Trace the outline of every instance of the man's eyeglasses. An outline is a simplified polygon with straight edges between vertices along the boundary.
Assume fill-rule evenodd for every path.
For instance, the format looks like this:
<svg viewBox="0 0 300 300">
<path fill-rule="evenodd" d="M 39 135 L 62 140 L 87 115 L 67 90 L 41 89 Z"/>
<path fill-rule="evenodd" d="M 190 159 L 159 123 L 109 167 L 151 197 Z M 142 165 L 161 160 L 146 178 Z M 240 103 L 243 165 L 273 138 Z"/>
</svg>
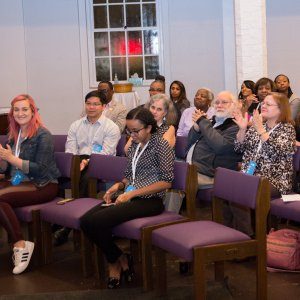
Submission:
<svg viewBox="0 0 300 300">
<path fill-rule="evenodd" d="M 138 133 L 146 127 L 142 127 L 142 128 L 136 130 L 132 130 L 126 129 L 125 131 L 128 136 L 131 136 L 133 133 L 135 135 L 140 134 Z"/>
<path fill-rule="evenodd" d="M 156 88 L 150 88 L 149 91 L 151 92 L 155 92 L 155 91 L 159 92 L 163 92 L 163 90 L 159 88 L 155 89 Z"/>
<path fill-rule="evenodd" d="M 97 107 L 102 105 L 102 103 L 98 102 L 100 103 L 94 103 L 86 102 L 85 105 L 88 106 L 96 106 Z"/>
<path fill-rule="evenodd" d="M 225 101 L 221 100 L 217 100 L 213 103 L 216 105 L 220 105 L 218 104 L 222 105 L 226 105 L 232 102 L 233 101 Z"/>
</svg>

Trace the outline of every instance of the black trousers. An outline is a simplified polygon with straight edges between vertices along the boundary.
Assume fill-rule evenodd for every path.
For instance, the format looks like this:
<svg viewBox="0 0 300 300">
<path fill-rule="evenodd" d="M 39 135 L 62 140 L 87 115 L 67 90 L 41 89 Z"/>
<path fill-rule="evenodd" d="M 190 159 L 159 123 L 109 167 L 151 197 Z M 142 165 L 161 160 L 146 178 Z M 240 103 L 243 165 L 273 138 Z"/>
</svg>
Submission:
<svg viewBox="0 0 300 300">
<path fill-rule="evenodd" d="M 95 207 L 86 213 L 81 219 L 81 228 L 88 238 L 98 246 L 104 253 L 108 262 L 111 263 L 115 263 L 122 254 L 122 250 L 116 245 L 113 239 L 112 232 L 113 227 L 127 221 L 137 218 L 151 216 L 159 214 L 164 210 L 162 199 L 158 198 L 143 198 L 137 197 L 128 202 L 108 207 L 103 207 L 100 205 Z"/>
</svg>

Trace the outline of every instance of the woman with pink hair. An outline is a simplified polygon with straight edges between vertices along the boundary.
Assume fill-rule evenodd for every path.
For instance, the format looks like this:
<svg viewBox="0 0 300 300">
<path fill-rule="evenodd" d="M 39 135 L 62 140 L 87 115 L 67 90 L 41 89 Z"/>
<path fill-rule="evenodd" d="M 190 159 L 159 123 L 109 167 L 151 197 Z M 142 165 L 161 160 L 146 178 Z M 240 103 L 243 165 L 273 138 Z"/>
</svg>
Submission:
<svg viewBox="0 0 300 300">
<path fill-rule="evenodd" d="M 14 212 L 14 208 L 47 202 L 51 200 L 57 195 L 58 189 L 58 183 L 57 179 L 60 175 L 59 171 L 55 163 L 54 154 L 54 148 L 50 132 L 43 126 L 36 106 L 33 99 L 28 95 L 23 94 L 18 96 L 11 101 L 11 108 L 8 116 L 9 122 L 9 127 L 8 142 L 5 148 L 0 145 L 0 173 L 4 173 L 8 179 L 0 180 L 0 223 L 6 230 L 13 244 L 14 274 L 20 274 L 26 269 L 30 261 L 34 247 L 34 243 L 24 240 L 19 222 Z"/>
</svg>

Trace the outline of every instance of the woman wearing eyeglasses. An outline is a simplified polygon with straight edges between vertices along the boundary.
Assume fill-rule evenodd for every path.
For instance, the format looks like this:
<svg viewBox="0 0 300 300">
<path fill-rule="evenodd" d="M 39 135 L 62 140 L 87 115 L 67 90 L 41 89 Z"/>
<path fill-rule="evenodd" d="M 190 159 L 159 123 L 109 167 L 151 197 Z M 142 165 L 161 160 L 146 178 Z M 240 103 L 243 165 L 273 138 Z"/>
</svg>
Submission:
<svg viewBox="0 0 300 300">
<path fill-rule="evenodd" d="M 157 124 L 158 130 L 157 128 L 156 134 L 160 136 L 167 141 L 172 148 L 174 148 L 176 140 L 175 132 L 175 128 L 174 126 L 177 120 L 177 116 L 175 108 L 172 102 L 167 95 L 163 94 L 156 94 L 151 97 L 149 102 L 144 105 L 145 108 L 149 109 L 153 116 Z M 132 137 L 130 137 L 124 149 L 126 154 L 132 142 Z"/>
<path fill-rule="evenodd" d="M 155 134 L 157 127 L 156 121 L 150 111 L 142 107 L 138 107 L 130 111 L 126 118 L 127 131 L 132 136 L 132 143 L 128 150 L 128 161 L 123 180 L 113 185 L 105 194 L 104 199 L 106 203 L 111 203 L 113 194 L 120 191 L 124 191 L 124 193 L 118 196 L 114 205 L 104 209 L 100 206 L 96 207 L 83 216 L 81 220 L 81 227 L 84 232 L 89 238 L 93 242 L 103 251 L 109 264 L 109 270 L 108 289 L 120 287 L 121 275 L 129 282 L 133 280 L 133 269 L 131 256 L 125 255 L 119 247 L 115 244 L 112 234 L 112 228 L 119 224 L 132 219 L 160 214 L 164 208 L 162 200 L 166 189 L 170 188 L 174 176 L 173 172 L 174 166 L 174 152 L 169 146 L 168 142 Z"/>
<path fill-rule="evenodd" d="M 292 162 L 295 149 L 295 132 L 288 99 L 284 94 L 278 93 L 270 93 L 263 101 L 261 105 L 261 114 L 256 110 L 254 111 L 252 125 L 247 131 L 247 113 L 245 117 L 239 112 L 234 113 L 235 122 L 239 127 L 239 129 L 235 143 L 235 151 L 243 153 L 242 166 L 242 171 L 251 175 L 262 176 L 269 180 L 271 189 L 271 197 L 280 197 L 280 194 L 286 194 L 292 190 L 292 184 L 293 166 Z"/>
</svg>

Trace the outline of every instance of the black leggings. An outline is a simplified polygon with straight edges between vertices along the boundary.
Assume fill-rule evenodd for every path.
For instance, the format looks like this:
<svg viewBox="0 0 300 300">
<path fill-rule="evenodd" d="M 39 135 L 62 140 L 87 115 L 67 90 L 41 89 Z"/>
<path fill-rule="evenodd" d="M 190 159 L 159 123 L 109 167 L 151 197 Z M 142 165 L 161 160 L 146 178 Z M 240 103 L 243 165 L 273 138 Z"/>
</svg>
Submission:
<svg viewBox="0 0 300 300">
<path fill-rule="evenodd" d="M 141 198 L 137 197 L 128 202 L 108 207 L 101 207 L 101 205 L 95 207 L 86 213 L 81 219 L 81 227 L 86 236 L 100 248 L 104 253 L 108 262 L 111 263 L 115 263 L 122 254 L 121 250 L 114 242 L 112 234 L 112 228 L 115 226 L 127 221 L 137 218 L 151 216 L 159 214 L 164 210 L 164 207 L 161 199 L 157 198 Z"/>
</svg>

